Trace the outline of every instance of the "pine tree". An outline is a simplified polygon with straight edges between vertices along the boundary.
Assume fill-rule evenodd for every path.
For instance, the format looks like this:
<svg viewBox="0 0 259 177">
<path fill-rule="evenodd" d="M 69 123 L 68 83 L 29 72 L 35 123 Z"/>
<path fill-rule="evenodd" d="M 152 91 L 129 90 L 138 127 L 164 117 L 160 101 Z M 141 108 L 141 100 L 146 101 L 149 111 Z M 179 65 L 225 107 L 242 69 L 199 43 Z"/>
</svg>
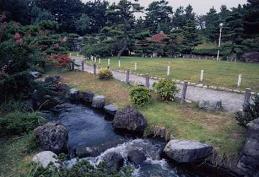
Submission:
<svg viewBox="0 0 259 177">
<path fill-rule="evenodd" d="M 217 11 L 213 8 L 211 8 L 209 12 L 207 14 L 205 18 L 205 27 L 206 25 L 205 33 L 208 39 L 212 42 L 217 42 L 219 31 L 219 25 L 220 23 L 219 18 L 219 14 L 218 16 Z"/>
<path fill-rule="evenodd" d="M 257 0 L 248 0 L 248 4 L 246 8 L 246 15 L 244 17 L 244 23 L 245 33 L 249 35 L 258 35 L 259 33 L 259 1 Z"/>
</svg>

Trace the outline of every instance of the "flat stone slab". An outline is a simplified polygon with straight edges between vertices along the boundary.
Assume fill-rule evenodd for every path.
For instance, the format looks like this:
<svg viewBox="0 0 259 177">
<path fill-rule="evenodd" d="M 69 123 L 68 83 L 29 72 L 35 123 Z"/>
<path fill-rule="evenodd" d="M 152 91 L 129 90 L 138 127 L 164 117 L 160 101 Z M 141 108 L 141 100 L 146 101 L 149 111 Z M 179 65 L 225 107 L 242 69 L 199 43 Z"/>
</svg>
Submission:
<svg viewBox="0 0 259 177">
<path fill-rule="evenodd" d="M 112 104 L 111 104 L 104 106 L 104 108 L 105 112 L 112 116 L 114 116 L 116 113 L 118 109 L 118 107 Z"/>
<path fill-rule="evenodd" d="M 94 95 L 92 102 L 92 107 L 95 108 L 100 109 L 104 108 L 105 104 L 105 96 L 99 95 L 95 96 Z"/>
<path fill-rule="evenodd" d="M 173 140 L 169 141 L 164 149 L 164 151 L 169 158 L 179 163 L 189 163 L 196 162 L 204 160 L 204 158 L 208 157 L 212 152 L 213 148 L 212 146 L 196 141 L 182 140 Z"/>
</svg>

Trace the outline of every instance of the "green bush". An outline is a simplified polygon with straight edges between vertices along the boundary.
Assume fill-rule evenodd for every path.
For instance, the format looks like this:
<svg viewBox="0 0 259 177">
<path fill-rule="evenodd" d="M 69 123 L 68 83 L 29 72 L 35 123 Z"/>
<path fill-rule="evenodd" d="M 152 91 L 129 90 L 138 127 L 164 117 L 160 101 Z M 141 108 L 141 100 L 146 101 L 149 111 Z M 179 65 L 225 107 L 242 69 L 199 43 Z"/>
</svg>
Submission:
<svg viewBox="0 0 259 177">
<path fill-rule="evenodd" d="M 244 105 L 243 107 L 243 111 L 237 112 L 235 116 L 236 120 L 238 121 L 240 125 L 246 127 L 249 122 L 254 120 L 255 119 L 259 118 L 259 97 L 257 94 L 254 98 L 252 103 L 247 105 Z"/>
<path fill-rule="evenodd" d="M 35 128 L 40 125 L 40 123 L 44 121 L 44 120 L 39 114 L 35 112 L 31 113 L 25 113 L 17 111 L 8 114 L 0 119 L 0 133 L 3 133 L 11 135 L 15 135 L 29 132 Z"/>
<path fill-rule="evenodd" d="M 0 105 L 0 111 L 4 113 L 7 113 L 17 111 L 24 112 L 33 110 L 32 109 L 32 108 L 29 103 L 19 101 L 11 100 L 7 102 Z"/>
<path fill-rule="evenodd" d="M 176 84 L 172 80 L 166 79 L 165 80 L 161 80 L 157 83 L 154 83 L 153 87 L 156 93 L 158 93 L 160 97 L 163 101 L 170 101 L 174 99 L 176 94 L 178 91 Z"/>
<path fill-rule="evenodd" d="M 130 94 L 130 99 L 132 103 L 138 106 L 143 106 L 151 101 L 151 94 L 149 89 L 143 86 L 137 86 L 130 90 L 129 96 Z"/>
<path fill-rule="evenodd" d="M 112 72 L 108 69 L 101 69 L 98 74 L 98 78 L 101 80 L 109 80 L 113 78 L 113 76 Z"/>
</svg>

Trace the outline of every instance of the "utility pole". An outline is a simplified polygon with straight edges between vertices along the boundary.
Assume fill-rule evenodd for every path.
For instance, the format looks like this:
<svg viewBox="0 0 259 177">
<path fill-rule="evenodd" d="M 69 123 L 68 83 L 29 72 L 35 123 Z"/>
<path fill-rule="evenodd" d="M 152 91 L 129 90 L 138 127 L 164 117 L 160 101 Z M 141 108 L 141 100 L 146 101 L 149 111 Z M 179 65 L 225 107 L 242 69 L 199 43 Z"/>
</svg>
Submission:
<svg viewBox="0 0 259 177">
<path fill-rule="evenodd" d="M 223 23 L 221 23 L 219 24 L 220 30 L 219 39 L 218 48 L 217 57 L 217 61 L 219 61 L 220 49 L 221 45 L 222 31 L 223 27 Z"/>
</svg>

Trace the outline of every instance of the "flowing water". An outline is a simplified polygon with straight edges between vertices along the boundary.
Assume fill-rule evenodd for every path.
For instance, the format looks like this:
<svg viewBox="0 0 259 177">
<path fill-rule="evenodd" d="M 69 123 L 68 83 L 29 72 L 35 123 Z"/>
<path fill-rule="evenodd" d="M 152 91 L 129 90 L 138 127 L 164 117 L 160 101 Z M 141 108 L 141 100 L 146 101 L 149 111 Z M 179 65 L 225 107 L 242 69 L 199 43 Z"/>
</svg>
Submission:
<svg viewBox="0 0 259 177">
<path fill-rule="evenodd" d="M 165 144 L 165 143 L 150 139 L 140 139 L 126 138 L 119 135 L 114 132 L 112 126 L 111 122 L 104 120 L 105 114 L 97 112 L 85 106 L 68 104 L 60 105 L 55 111 L 57 113 L 53 120 L 62 124 L 68 129 L 69 133 L 69 137 L 68 142 L 70 151 L 74 152 L 76 148 L 81 147 L 96 147 L 101 146 L 104 144 L 113 144 L 110 142 L 115 142 L 112 147 L 108 146 L 104 150 L 94 157 L 90 157 L 82 158 L 82 160 L 88 160 L 92 165 L 97 165 L 102 161 L 106 154 L 113 152 L 121 154 L 124 159 L 124 164 L 131 165 L 133 168 L 133 164 L 129 163 L 127 159 L 128 153 L 131 150 L 139 150 L 145 154 L 146 160 L 140 165 L 134 167 L 134 171 L 133 176 L 148 177 L 181 177 L 198 176 L 182 170 L 174 166 L 169 165 L 165 159 L 161 158 L 161 152 Z M 66 162 L 68 167 L 73 165 L 76 161 L 75 159 L 72 159 Z"/>
</svg>

